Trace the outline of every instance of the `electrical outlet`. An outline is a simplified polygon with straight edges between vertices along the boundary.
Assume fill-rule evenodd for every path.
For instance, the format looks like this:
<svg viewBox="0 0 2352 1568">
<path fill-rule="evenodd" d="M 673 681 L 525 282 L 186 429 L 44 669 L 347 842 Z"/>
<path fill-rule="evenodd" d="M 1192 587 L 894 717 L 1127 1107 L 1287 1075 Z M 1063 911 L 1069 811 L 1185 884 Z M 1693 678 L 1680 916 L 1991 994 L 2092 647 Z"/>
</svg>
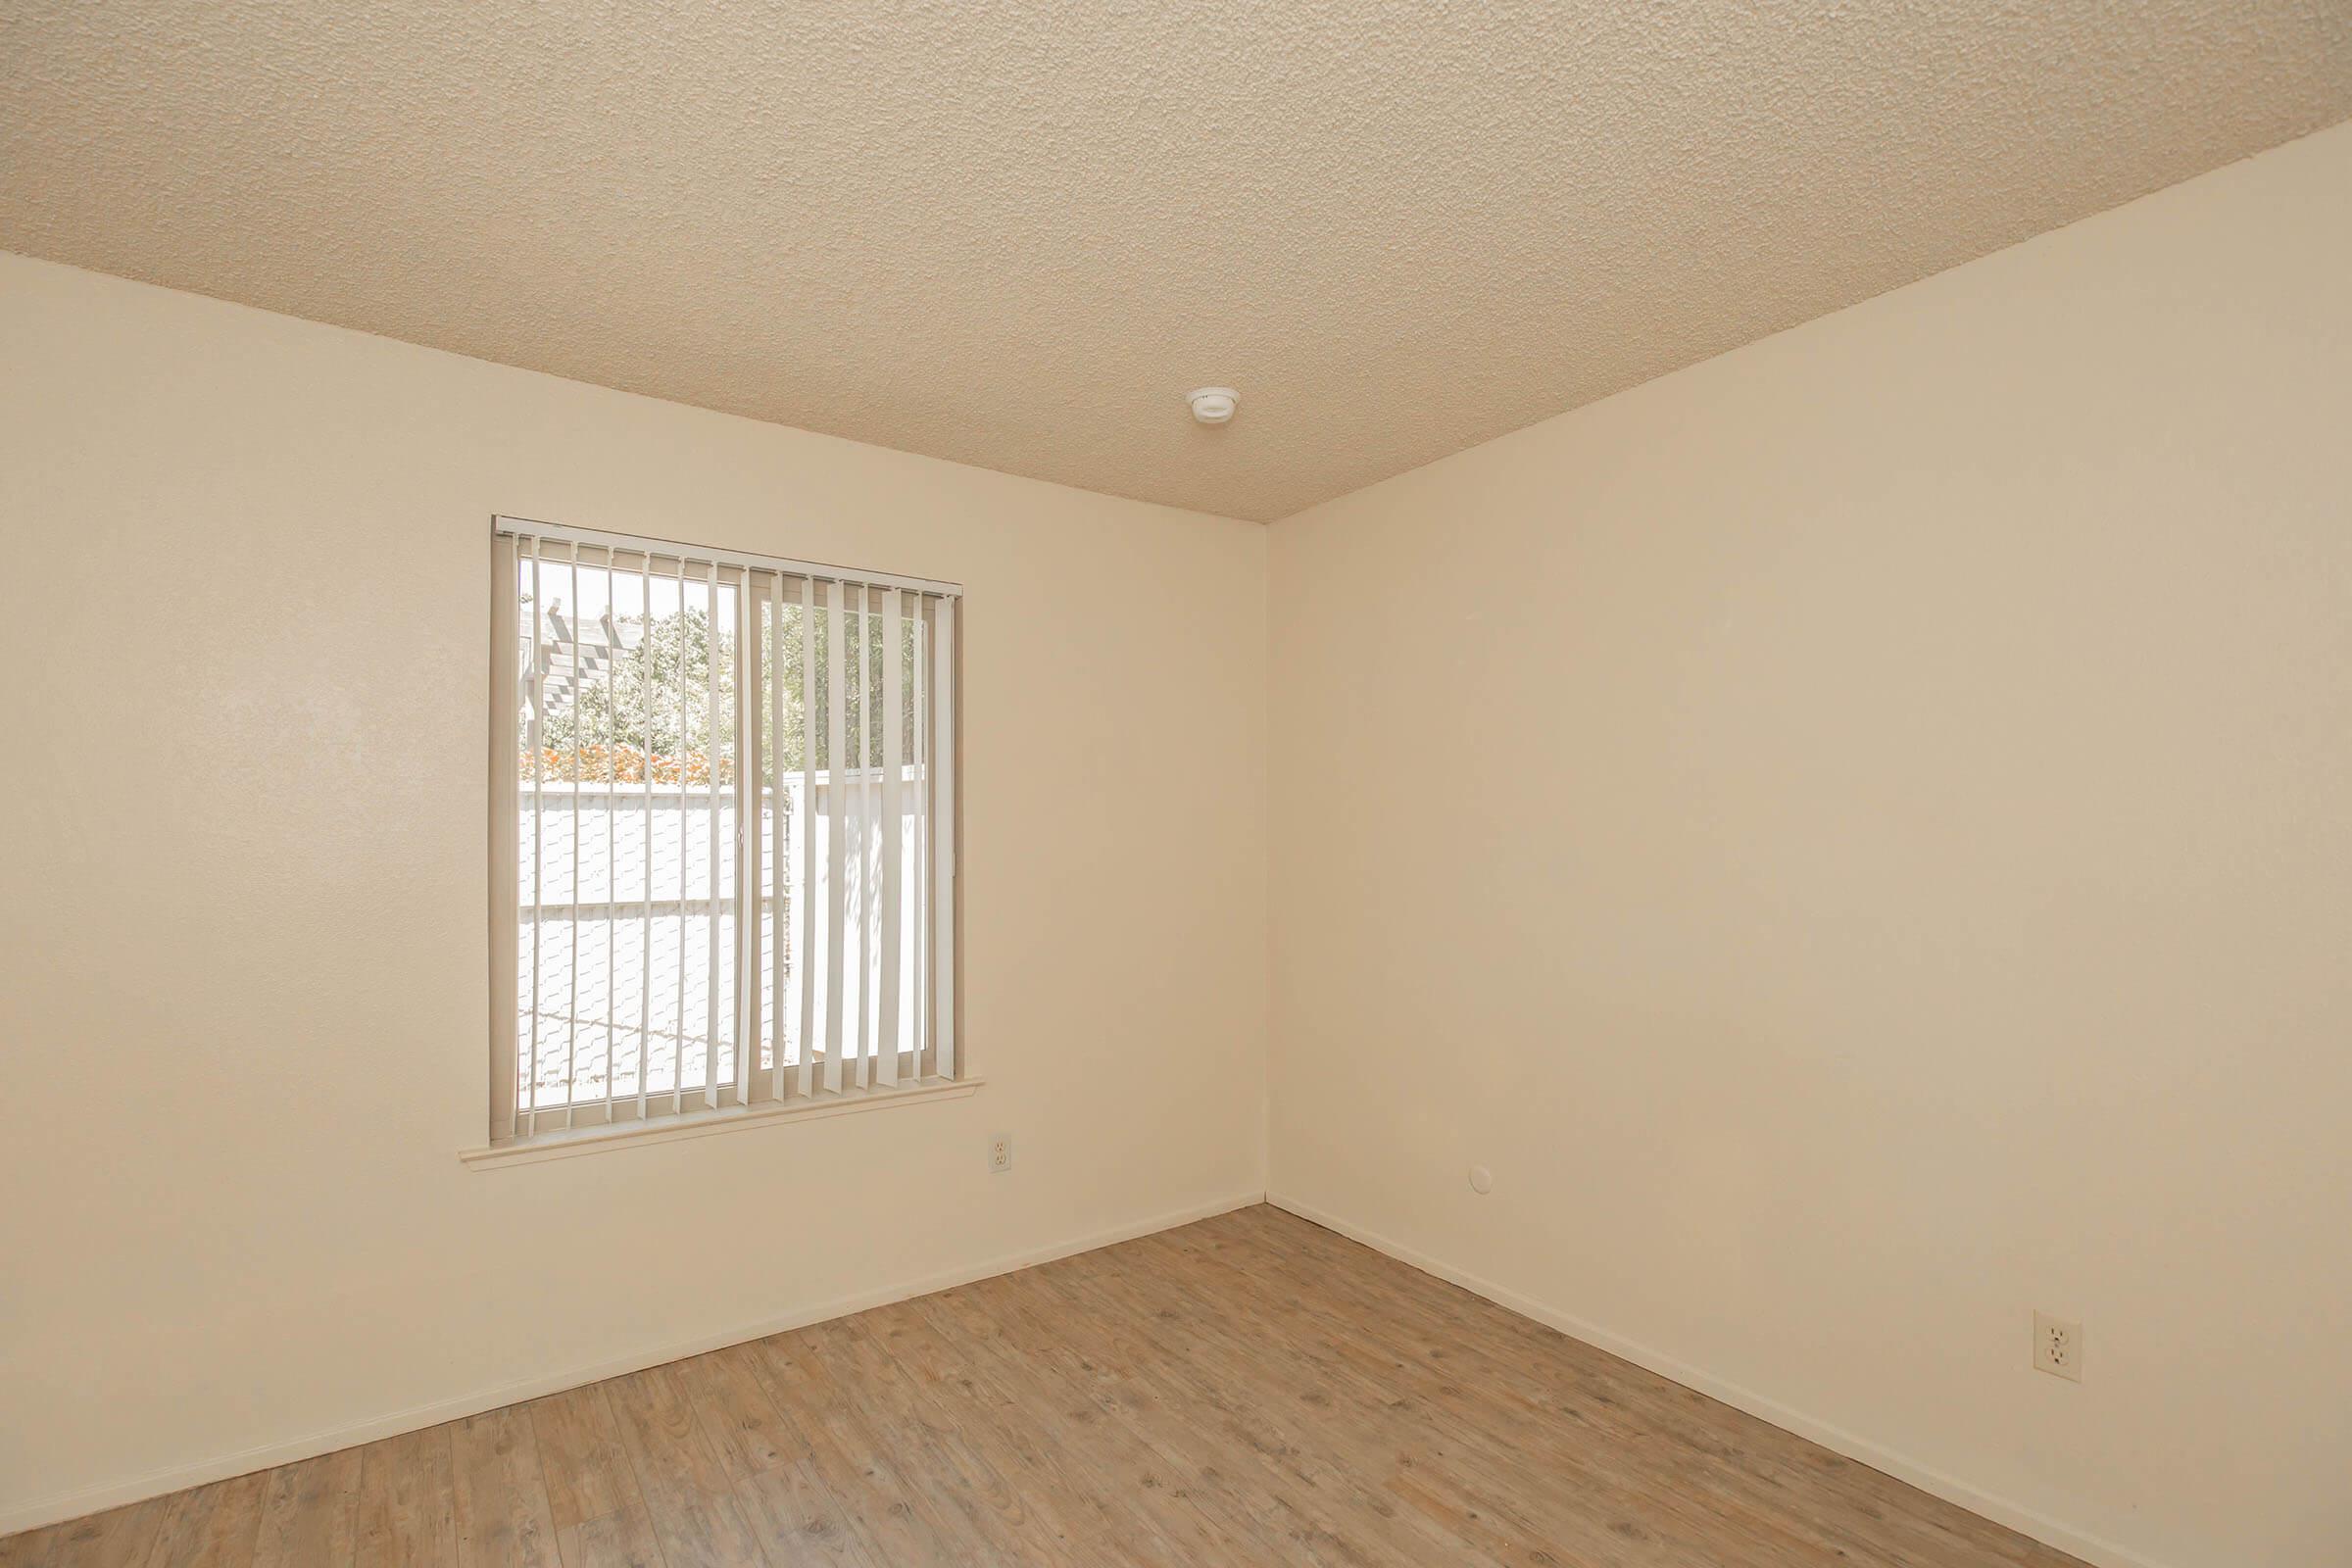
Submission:
<svg viewBox="0 0 2352 1568">
<path fill-rule="evenodd" d="M 2036 1311 L 2034 1316 L 2034 1341 L 2032 1364 L 2035 1370 L 2078 1383 L 2082 1381 L 2082 1332 L 2081 1325 Z"/>
<path fill-rule="evenodd" d="M 989 1152 L 991 1173 L 1008 1173 L 1012 1163 L 1011 1141 L 1008 1134 L 1000 1134 L 991 1139 Z"/>
</svg>

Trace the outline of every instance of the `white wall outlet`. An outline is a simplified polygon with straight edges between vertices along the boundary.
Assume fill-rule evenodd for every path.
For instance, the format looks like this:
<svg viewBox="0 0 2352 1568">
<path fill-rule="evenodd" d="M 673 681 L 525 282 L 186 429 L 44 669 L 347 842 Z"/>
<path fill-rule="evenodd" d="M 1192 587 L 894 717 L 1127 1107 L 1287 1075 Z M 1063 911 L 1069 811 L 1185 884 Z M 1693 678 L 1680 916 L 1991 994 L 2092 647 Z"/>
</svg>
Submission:
<svg viewBox="0 0 2352 1568">
<path fill-rule="evenodd" d="M 991 1139 L 989 1149 L 990 1169 L 992 1173 L 1008 1173 L 1012 1163 L 1011 1141 L 1008 1134 L 998 1134 Z"/>
<path fill-rule="evenodd" d="M 2034 1369 L 2078 1383 L 2082 1381 L 2082 1332 L 2081 1325 L 2036 1311 L 2034 1316 L 2034 1341 L 2032 1364 Z"/>
</svg>

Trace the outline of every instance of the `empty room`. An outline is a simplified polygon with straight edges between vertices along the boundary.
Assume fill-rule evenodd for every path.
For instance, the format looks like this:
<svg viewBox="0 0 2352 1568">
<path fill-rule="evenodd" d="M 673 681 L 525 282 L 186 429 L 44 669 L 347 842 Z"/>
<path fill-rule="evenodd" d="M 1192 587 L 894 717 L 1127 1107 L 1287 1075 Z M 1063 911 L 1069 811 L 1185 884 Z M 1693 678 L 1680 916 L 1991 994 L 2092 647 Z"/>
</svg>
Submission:
<svg viewBox="0 0 2352 1568">
<path fill-rule="evenodd" d="M 0 0 L 0 1568 L 2352 1568 L 2352 0 L 1440 4 Z"/>
</svg>

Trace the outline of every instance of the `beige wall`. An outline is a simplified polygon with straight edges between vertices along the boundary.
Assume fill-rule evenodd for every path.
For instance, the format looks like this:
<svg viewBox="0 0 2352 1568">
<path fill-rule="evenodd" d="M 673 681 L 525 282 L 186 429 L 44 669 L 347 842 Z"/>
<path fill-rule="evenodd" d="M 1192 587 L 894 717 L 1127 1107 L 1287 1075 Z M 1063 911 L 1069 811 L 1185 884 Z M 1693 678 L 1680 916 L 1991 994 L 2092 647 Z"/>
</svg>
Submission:
<svg viewBox="0 0 2352 1568">
<path fill-rule="evenodd" d="M 2352 126 L 2329 131 L 1280 522 L 1272 528 L 1274 1009 L 1271 1184 L 1277 1196 L 1439 1264 L 1993 1509 L 2103 1560 L 2210 1568 L 2318 1568 L 2352 1544 Z M 2079 1388 L 2027 1370 L 2034 1308 L 2084 1321 L 2087 1378 Z M 1473 1162 L 1496 1172 L 1485 1199 L 1463 1180 Z"/>
<path fill-rule="evenodd" d="M 0 837 L 0 1532 L 250 1454 L 664 1351 L 907 1284 L 970 1272 L 1263 1191 L 1264 867 L 1263 530 L 662 404 L 24 260 L 0 256 L 0 618 L 10 826 Z M 966 583 L 966 1040 L 988 1086 L 972 1099 L 478 1173 L 455 1157 L 485 1135 L 487 519 L 497 511 L 957 579 Z M 1014 1135 L 1015 1170 L 987 1175 L 986 1137 Z"/>
</svg>

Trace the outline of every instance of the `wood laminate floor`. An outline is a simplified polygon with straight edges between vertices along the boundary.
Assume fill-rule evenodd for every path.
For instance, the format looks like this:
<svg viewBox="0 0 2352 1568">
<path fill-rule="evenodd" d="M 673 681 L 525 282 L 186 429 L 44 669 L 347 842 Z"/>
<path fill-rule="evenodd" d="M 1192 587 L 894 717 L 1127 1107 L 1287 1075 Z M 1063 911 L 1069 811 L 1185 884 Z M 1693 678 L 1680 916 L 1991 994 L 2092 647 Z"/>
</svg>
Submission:
<svg viewBox="0 0 2352 1568">
<path fill-rule="evenodd" d="M 884 1568 L 1231 1565 L 1775 1568 L 1828 1563 L 1934 1568 L 2059 1568 L 2073 1559 L 1276 1209 L 1260 1205 L 1149 1238 L 440 1426 L 0 1541 L 3 1568 L 464 1564 Z"/>
</svg>

